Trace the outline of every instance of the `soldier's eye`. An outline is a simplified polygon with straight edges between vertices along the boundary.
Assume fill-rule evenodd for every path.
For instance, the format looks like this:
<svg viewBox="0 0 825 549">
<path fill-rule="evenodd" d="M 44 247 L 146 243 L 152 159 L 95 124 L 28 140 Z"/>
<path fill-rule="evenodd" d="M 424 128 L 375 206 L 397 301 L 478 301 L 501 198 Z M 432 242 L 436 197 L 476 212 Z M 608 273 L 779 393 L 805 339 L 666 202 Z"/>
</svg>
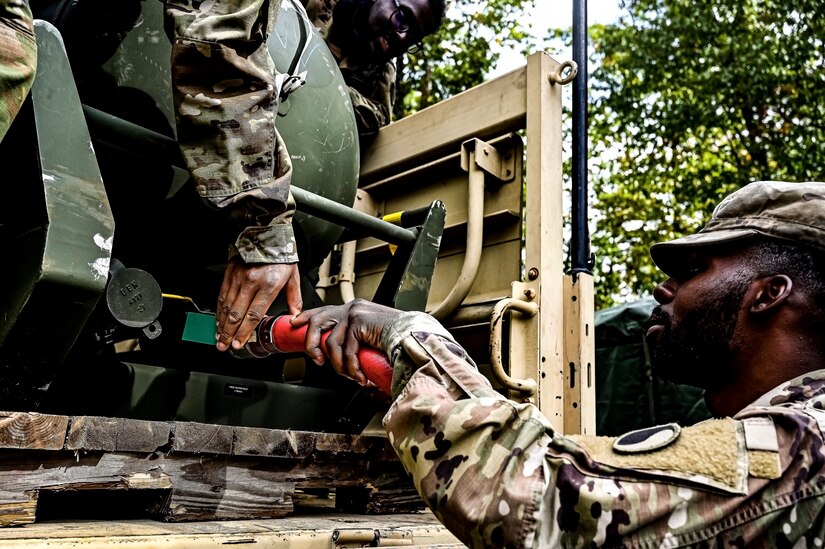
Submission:
<svg viewBox="0 0 825 549">
<path fill-rule="evenodd" d="M 696 261 L 690 263 L 686 271 L 688 276 L 692 277 L 700 273 L 704 270 L 704 264 L 700 262 Z"/>
</svg>

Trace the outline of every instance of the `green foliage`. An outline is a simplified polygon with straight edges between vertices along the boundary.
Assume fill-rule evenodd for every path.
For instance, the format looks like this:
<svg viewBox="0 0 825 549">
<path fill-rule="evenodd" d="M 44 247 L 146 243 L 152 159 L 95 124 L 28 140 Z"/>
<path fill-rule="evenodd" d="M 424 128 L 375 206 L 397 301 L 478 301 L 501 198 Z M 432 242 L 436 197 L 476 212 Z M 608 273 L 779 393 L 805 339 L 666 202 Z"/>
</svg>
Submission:
<svg viewBox="0 0 825 549">
<path fill-rule="evenodd" d="M 601 215 L 592 240 L 597 257 L 597 306 L 602 307 L 651 290 L 662 277 L 649 259 L 648 248 L 654 242 L 694 232 L 707 221 L 714 205 L 726 194 L 752 181 L 770 179 L 794 181 L 822 180 L 825 162 L 825 4 L 820 0 L 717 0 L 709 3 L 690 0 L 624 0 L 628 14 L 616 24 L 590 28 L 596 66 L 591 75 L 591 108 L 590 121 L 592 181 L 597 198 L 595 209 Z"/>
<path fill-rule="evenodd" d="M 525 47 L 528 35 L 521 22 L 523 10 L 536 0 L 456 0 L 448 6 L 448 14 L 438 32 L 424 39 L 424 50 L 415 55 L 407 54 L 398 60 L 397 100 L 394 114 L 396 118 L 400 118 L 485 81 L 486 76 L 495 65 L 499 55 L 491 49 L 494 43 L 507 48 Z"/>
</svg>

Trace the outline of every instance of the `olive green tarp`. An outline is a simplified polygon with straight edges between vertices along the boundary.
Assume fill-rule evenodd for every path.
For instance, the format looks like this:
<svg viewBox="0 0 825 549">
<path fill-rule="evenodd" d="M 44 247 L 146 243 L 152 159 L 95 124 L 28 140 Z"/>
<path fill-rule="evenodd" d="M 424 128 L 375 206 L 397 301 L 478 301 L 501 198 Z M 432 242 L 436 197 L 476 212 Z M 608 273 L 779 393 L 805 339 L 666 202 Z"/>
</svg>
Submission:
<svg viewBox="0 0 825 549">
<path fill-rule="evenodd" d="M 657 302 L 649 297 L 630 303 L 624 304 L 597 312 L 595 318 L 597 425 L 597 435 L 614 436 L 635 429 L 671 422 L 689 425 L 708 418 L 710 414 L 703 402 L 701 390 L 664 381 L 654 376 L 645 339 L 645 324 Z"/>
</svg>

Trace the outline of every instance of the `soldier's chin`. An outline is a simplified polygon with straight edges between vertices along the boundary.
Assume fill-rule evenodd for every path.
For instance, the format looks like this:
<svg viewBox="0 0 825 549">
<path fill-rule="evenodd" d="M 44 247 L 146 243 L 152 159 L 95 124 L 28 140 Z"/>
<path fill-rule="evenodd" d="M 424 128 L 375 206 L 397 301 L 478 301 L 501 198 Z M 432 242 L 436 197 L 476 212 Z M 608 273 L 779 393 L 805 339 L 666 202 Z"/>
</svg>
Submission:
<svg viewBox="0 0 825 549">
<path fill-rule="evenodd" d="M 372 59 L 377 62 L 384 62 L 389 61 L 392 57 L 390 53 L 390 48 L 385 38 L 381 36 L 376 36 L 369 44 L 369 48 Z"/>
</svg>

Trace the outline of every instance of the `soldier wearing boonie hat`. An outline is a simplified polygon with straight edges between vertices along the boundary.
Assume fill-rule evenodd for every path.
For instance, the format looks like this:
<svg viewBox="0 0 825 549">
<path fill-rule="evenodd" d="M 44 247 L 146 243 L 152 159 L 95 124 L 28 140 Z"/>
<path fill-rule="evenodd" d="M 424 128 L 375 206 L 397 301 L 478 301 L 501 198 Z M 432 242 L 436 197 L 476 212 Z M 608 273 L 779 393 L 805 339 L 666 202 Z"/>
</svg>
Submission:
<svg viewBox="0 0 825 549">
<path fill-rule="evenodd" d="M 693 248 L 724 244 L 760 236 L 767 238 L 785 240 L 825 251 L 825 183 L 817 182 L 794 183 L 788 182 L 764 181 L 749 184 L 728 196 L 715 208 L 711 220 L 698 233 L 670 241 L 654 244 L 649 251 L 655 263 L 666 275 L 678 269 L 679 261 Z"/>
<path fill-rule="evenodd" d="M 404 313 L 363 301 L 301 313 L 294 323 L 311 325 L 307 333 L 319 335 L 321 327 L 335 324 L 338 337 L 326 340 L 336 369 L 346 371 L 358 342 L 385 350 L 393 361 L 393 404 L 383 422 L 390 440 L 418 490 L 439 519 L 466 544 L 473 547 L 821 547 L 825 541 L 825 278 L 825 183 L 758 182 L 733 193 L 720 204 L 707 226 L 699 234 L 655 245 L 650 253 L 669 278 L 653 292 L 660 305 L 653 313 L 648 334 L 655 366 L 666 375 L 704 387 L 708 405 L 717 418 L 686 427 L 672 424 L 642 429 L 619 437 L 563 436 L 532 404 L 510 402 L 493 389 L 446 330 L 425 313 Z M 308 350 L 320 344 L 311 334 Z"/>
</svg>

